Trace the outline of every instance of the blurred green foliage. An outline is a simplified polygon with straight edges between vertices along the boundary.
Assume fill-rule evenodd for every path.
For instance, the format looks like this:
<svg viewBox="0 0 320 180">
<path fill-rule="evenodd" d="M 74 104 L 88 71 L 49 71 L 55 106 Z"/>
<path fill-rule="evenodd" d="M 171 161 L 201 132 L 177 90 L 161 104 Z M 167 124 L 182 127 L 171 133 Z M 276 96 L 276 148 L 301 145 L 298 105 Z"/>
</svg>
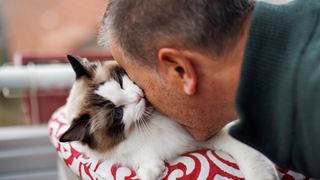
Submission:
<svg viewBox="0 0 320 180">
<path fill-rule="evenodd" d="M 17 98 L 5 98 L 0 92 L 0 126 L 6 126 L 19 125 L 23 125 L 26 123 L 23 111 L 22 102 L 22 100 Z"/>
<path fill-rule="evenodd" d="M 4 97 L 0 88 L 0 126 L 5 126 L 18 125 L 25 124 L 24 115 L 22 109 L 22 103 L 21 99 L 13 98 L 9 98 L 9 99 Z M 3 21 L 2 16 L 0 16 L 0 66 L 8 62 L 8 53 L 6 41 L 5 30 L 4 32 Z M 2 11 L 1 3 L 3 2 L 0 0 L 0 14 L 2 14 L 1 9 Z"/>
<path fill-rule="evenodd" d="M 8 58 L 7 49 L 5 47 L 1 47 L 0 45 L 0 66 L 1 66 L 6 63 L 8 62 Z"/>
</svg>

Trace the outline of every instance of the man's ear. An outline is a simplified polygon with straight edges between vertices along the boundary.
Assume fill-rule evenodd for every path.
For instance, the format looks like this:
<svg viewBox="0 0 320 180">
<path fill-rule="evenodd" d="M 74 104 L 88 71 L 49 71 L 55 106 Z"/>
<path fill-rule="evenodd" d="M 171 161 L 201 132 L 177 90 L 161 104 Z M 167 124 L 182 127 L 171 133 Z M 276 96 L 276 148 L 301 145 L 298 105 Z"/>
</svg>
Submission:
<svg viewBox="0 0 320 180">
<path fill-rule="evenodd" d="M 69 128 L 66 132 L 63 133 L 59 140 L 61 142 L 79 141 L 83 140 L 85 136 L 88 132 L 87 133 L 88 129 L 87 125 L 90 117 L 87 113 L 79 118 L 73 120 Z"/>
<path fill-rule="evenodd" d="M 170 48 L 161 48 L 158 52 L 158 65 L 159 71 L 162 77 L 163 77 L 170 83 L 175 86 L 182 87 L 184 92 L 188 95 L 194 95 L 196 92 L 197 82 L 197 78 L 196 71 L 191 59 L 190 58 L 186 52 Z"/>
<path fill-rule="evenodd" d="M 84 76 L 88 78 L 91 78 L 91 76 L 89 72 L 85 66 L 85 65 L 82 64 L 81 59 L 79 59 L 71 55 L 67 55 L 67 58 L 73 69 L 76 75 L 76 79 L 77 79 Z"/>
</svg>

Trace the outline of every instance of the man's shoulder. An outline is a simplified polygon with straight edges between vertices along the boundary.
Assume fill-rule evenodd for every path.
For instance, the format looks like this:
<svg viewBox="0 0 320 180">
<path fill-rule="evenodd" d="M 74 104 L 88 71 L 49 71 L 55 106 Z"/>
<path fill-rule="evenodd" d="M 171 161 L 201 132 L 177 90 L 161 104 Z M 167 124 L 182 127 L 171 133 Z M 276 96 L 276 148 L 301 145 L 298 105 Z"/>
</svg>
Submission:
<svg viewBox="0 0 320 180">
<path fill-rule="evenodd" d="M 314 157 L 311 155 L 320 150 L 320 143 L 312 140 L 320 137 L 318 129 L 320 122 L 320 94 L 320 0 L 296 0 L 284 5 L 273 5 L 261 2 L 257 3 L 251 26 L 243 64 L 236 102 L 241 122 L 230 131 L 232 135 L 259 150 L 276 162 L 290 168 L 295 169 L 308 174 L 320 177 L 318 169 L 312 166 L 308 169 L 300 166 L 300 160 L 304 161 L 311 165 L 317 165 L 319 157 Z M 299 162 L 298 165 L 292 162 Z"/>
</svg>

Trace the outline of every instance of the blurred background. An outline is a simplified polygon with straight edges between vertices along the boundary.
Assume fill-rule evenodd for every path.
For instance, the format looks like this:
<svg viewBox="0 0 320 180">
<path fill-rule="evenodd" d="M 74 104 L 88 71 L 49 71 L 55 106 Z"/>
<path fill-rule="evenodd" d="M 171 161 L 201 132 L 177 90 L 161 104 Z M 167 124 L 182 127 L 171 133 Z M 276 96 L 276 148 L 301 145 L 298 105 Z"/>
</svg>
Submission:
<svg viewBox="0 0 320 180">
<path fill-rule="evenodd" d="M 65 104 L 67 95 L 75 77 L 65 58 L 66 53 L 86 57 L 92 60 L 112 59 L 107 48 L 98 48 L 96 41 L 97 32 L 106 7 L 106 0 L 0 0 L 0 180 L 16 179 L 65 179 L 58 175 L 55 150 L 50 144 L 48 136 L 47 123 L 50 117 L 55 110 Z"/>
<path fill-rule="evenodd" d="M 66 1 L 60 0 L 0 0 L 0 66 L 18 67 L 10 69 L 10 74 L 0 74 L 1 83 L 5 79 L 17 82 L 6 82 L 6 85 L 12 87 L 4 87 L 4 83 L 0 84 L 2 88 L 0 94 L 0 126 L 25 125 L 32 125 L 46 122 L 55 108 L 64 104 L 66 93 L 69 87 L 55 87 L 55 85 L 44 86 L 43 84 L 36 84 L 31 82 L 35 75 L 31 73 L 24 74 L 20 71 L 24 71 L 23 67 L 36 70 L 35 69 L 50 66 L 38 66 L 42 65 L 66 63 L 65 58 L 65 54 L 72 54 L 85 56 L 91 58 L 104 58 L 109 55 L 106 49 L 101 49 L 96 46 L 96 36 L 100 21 L 104 13 L 106 2 L 105 0 L 70 0 Z M 25 75 L 21 80 L 7 77 L 13 73 L 14 70 Z M 29 80 L 29 83 L 24 83 L 25 87 L 17 85 L 22 80 Z M 58 79 L 60 75 L 56 75 Z M 40 77 L 44 79 L 47 77 Z"/>
<path fill-rule="evenodd" d="M 70 77 L 63 76 L 65 72 L 64 70 L 60 75 L 56 73 L 57 69 L 61 70 L 61 66 L 52 66 L 52 64 L 56 64 L 66 63 L 65 58 L 65 54 L 71 54 L 84 56 L 90 59 L 110 59 L 111 57 L 107 49 L 102 49 L 96 46 L 96 37 L 100 21 L 106 7 L 106 0 L 0 0 L 0 67 L 2 66 L 3 72 L 0 71 L 0 126 L 27 125 L 42 124 L 46 123 L 54 110 L 65 103 L 66 96 L 72 82 Z M 274 3 L 285 3 L 290 0 L 263 0 Z M 51 81 L 46 82 L 46 78 L 50 78 Z"/>
</svg>

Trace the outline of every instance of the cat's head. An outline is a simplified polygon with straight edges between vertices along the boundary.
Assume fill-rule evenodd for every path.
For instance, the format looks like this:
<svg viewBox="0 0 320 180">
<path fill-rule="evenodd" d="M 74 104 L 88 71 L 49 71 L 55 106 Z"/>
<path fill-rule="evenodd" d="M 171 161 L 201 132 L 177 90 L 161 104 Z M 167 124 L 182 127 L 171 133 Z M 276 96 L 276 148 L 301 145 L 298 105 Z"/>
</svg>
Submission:
<svg viewBox="0 0 320 180">
<path fill-rule="evenodd" d="M 76 58 L 72 56 L 67 57 L 76 75 L 76 80 L 74 83 L 67 101 L 66 110 L 67 108 L 67 119 L 71 121 L 70 127 L 60 138 L 60 142 L 79 141 L 87 145 L 92 149 L 103 152 L 110 150 L 126 138 L 127 135 L 140 123 L 144 120 L 150 109 L 146 107 L 146 101 L 142 90 L 129 79 L 125 71 L 114 61 L 99 62 L 93 63 L 84 59 Z"/>
</svg>

